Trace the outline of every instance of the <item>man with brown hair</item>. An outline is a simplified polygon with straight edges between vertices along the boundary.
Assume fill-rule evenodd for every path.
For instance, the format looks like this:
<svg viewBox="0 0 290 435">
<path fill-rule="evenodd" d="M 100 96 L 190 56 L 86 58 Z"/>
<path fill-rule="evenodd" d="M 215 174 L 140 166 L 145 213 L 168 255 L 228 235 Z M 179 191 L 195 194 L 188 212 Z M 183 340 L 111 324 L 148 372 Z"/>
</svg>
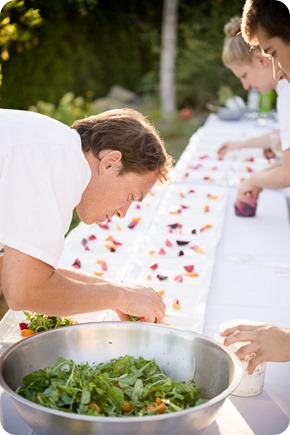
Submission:
<svg viewBox="0 0 290 435">
<path fill-rule="evenodd" d="M 127 320 L 127 314 L 145 318 L 148 322 L 164 322 L 165 306 L 160 296 L 151 288 L 118 285 L 78 271 L 57 268 L 64 245 L 64 237 L 70 224 L 74 207 L 80 218 L 85 224 L 100 223 L 115 216 L 123 218 L 133 201 L 141 201 L 158 181 L 167 181 L 173 160 L 166 152 L 163 142 L 155 129 L 142 114 L 132 109 L 113 110 L 77 121 L 70 128 L 59 122 L 43 115 L 25 111 L 0 109 L 1 150 L 0 157 L 0 250 L 4 248 L 4 254 L 0 259 L 2 266 L 2 289 L 8 304 L 12 310 L 26 310 L 59 316 L 63 316 L 108 309 L 116 310 L 122 320 Z"/>
<path fill-rule="evenodd" d="M 284 2 L 277 0 L 246 0 L 243 11 L 242 24 L 242 34 L 247 43 L 254 45 L 259 45 L 265 54 L 270 56 L 272 60 L 274 75 L 276 80 L 286 79 L 290 82 L 290 12 Z"/>
</svg>

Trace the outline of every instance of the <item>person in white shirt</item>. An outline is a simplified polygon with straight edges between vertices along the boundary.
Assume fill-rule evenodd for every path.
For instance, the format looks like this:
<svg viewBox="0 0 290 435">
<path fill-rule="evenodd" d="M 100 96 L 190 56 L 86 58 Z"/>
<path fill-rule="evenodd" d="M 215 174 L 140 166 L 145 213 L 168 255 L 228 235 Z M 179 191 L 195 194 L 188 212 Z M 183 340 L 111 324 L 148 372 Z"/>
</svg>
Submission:
<svg viewBox="0 0 290 435">
<path fill-rule="evenodd" d="M 100 223 L 115 216 L 123 218 L 133 201 L 141 201 L 157 182 L 167 182 L 174 159 L 167 154 L 162 140 L 152 124 L 140 113 L 132 109 L 111 110 L 98 115 L 75 121 L 71 128 L 46 116 L 27 111 L 0 109 L 1 146 L 0 151 L 0 251 L 4 254 L 0 258 L 1 287 L 8 305 L 12 310 L 27 310 L 55 316 L 64 316 L 107 309 L 116 310 L 121 320 L 127 320 L 129 315 L 144 317 L 147 321 L 163 323 L 165 313 L 165 306 L 160 296 L 151 288 L 118 285 L 76 270 L 57 268 L 64 246 L 65 236 L 70 226 L 73 210 L 77 211 L 80 220 L 87 224 Z"/>
<path fill-rule="evenodd" d="M 290 17 L 289 10 L 286 5 L 282 1 L 272 0 L 246 0 L 243 10 L 242 23 L 242 35 L 246 42 L 254 46 L 260 46 L 263 53 L 267 55 L 273 66 L 273 74 L 276 80 L 286 80 L 290 83 Z M 224 337 L 224 342 L 227 346 L 237 342 L 245 342 L 245 345 L 241 347 L 237 353 L 239 358 L 243 358 L 248 355 L 255 355 L 250 361 L 248 367 L 248 372 L 252 373 L 255 368 L 259 363 L 268 361 L 279 362 L 283 362 L 290 361 L 290 328 L 282 328 L 271 325 L 254 326 L 244 325 L 239 326 L 227 329 L 220 334 Z M 287 170 L 284 164 L 285 176 L 289 177 L 289 165 Z M 287 151 L 287 160 L 289 151 Z M 276 180 L 277 185 L 279 180 Z M 258 184 L 259 180 L 255 182 Z"/>
<path fill-rule="evenodd" d="M 290 172 L 288 169 L 290 166 L 290 124 L 288 118 L 288 107 L 290 99 L 290 85 L 285 79 L 277 82 L 273 76 L 272 65 L 270 59 L 263 54 L 258 46 L 253 49 L 246 43 L 241 34 L 241 18 L 235 16 L 225 25 L 225 29 L 226 36 L 224 42 L 222 57 L 225 64 L 241 82 L 247 91 L 251 86 L 263 94 L 275 88 L 277 95 L 277 110 L 279 125 L 279 129 L 254 138 L 251 138 L 244 141 L 230 141 L 222 145 L 218 151 L 219 156 L 223 156 L 229 151 L 243 148 L 260 147 L 266 150 L 271 149 L 275 152 L 279 148 L 281 148 L 282 153 L 280 162 L 254 174 L 241 183 L 238 190 L 238 197 L 241 201 L 250 203 L 251 205 L 255 204 L 262 189 L 267 188 L 282 188 L 290 186 Z"/>
</svg>

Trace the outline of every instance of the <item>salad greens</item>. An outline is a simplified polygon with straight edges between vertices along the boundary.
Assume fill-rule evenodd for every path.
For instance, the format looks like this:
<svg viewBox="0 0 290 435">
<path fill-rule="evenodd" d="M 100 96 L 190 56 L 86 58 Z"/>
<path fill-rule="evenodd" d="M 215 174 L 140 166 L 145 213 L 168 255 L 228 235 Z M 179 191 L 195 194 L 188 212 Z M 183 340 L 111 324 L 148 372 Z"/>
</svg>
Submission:
<svg viewBox="0 0 290 435">
<path fill-rule="evenodd" d="M 28 329 L 35 332 L 40 332 L 61 327 L 62 326 L 66 326 L 71 325 L 75 323 L 72 319 L 65 317 L 61 317 L 45 315 L 43 314 L 24 311 L 26 318 L 26 322 L 21 322 L 20 329 Z"/>
<path fill-rule="evenodd" d="M 54 366 L 32 372 L 24 377 L 22 386 L 15 390 L 18 394 L 35 403 L 51 408 L 67 412 L 95 416 L 113 416 L 118 417 L 155 415 L 162 412 L 166 413 L 180 411 L 208 401 L 200 397 L 200 387 L 192 381 L 186 382 L 177 382 L 165 375 L 155 360 L 146 360 L 141 357 L 137 359 L 127 355 L 109 361 L 109 362 L 91 366 L 87 363 L 77 364 L 60 356 Z"/>
</svg>

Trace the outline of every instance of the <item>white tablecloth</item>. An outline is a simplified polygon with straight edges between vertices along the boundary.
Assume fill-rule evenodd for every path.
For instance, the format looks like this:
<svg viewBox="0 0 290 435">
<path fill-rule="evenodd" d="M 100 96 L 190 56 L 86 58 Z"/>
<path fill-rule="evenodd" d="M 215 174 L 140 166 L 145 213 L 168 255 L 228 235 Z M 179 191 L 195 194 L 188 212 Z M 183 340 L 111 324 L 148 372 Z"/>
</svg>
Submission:
<svg viewBox="0 0 290 435">
<path fill-rule="evenodd" d="M 221 322 L 232 319 L 249 319 L 277 325 L 283 327 L 290 327 L 290 238 L 288 209 L 286 199 L 289 194 L 289 188 L 279 191 L 264 190 L 260 196 L 256 218 L 239 218 L 234 215 L 233 207 L 236 191 L 233 187 L 230 193 L 223 231 L 218 249 L 207 302 L 203 333 L 215 338 Z M 260 395 L 248 398 L 233 396 L 228 398 L 215 424 L 206 430 L 204 434 L 264 435 L 290 434 L 289 422 L 290 418 L 290 362 L 286 363 L 267 363 L 264 391 Z M 223 131 L 229 140 L 233 137 L 249 137 L 261 134 L 276 127 L 275 123 L 265 121 L 253 122 L 244 120 L 236 123 L 222 122 L 212 115 L 204 127 L 204 136 L 215 131 L 217 137 Z"/>
<path fill-rule="evenodd" d="M 279 326 L 290 327 L 290 239 L 288 213 L 285 194 L 283 191 L 264 191 L 260 197 L 256 218 L 239 218 L 234 215 L 233 204 L 236 193 L 236 187 L 230 187 L 222 232 L 215 256 L 215 261 L 207 296 L 203 318 L 203 333 L 216 339 L 220 323 L 226 320 L 239 318 L 271 323 Z M 267 363 L 266 377 L 264 391 L 258 396 L 247 398 L 232 396 L 226 400 L 215 422 L 205 431 L 203 435 L 276 435 L 286 430 L 290 417 L 290 362 L 288 363 Z M 241 138 L 261 134 L 276 126 L 268 122 L 256 122 L 244 120 L 239 122 L 221 122 L 214 116 L 210 116 L 206 124 L 192 137 L 179 163 L 181 175 L 184 163 L 198 142 L 200 150 L 215 156 L 216 149 L 225 139 Z M 5 428 L 15 435 L 33 435 L 17 414 L 8 396 L 2 393 L 0 412 L 0 418 Z M 69 249 L 74 249 L 72 243 Z M 225 180 L 221 178 L 223 186 Z"/>
<path fill-rule="evenodd" d="M 290 242 L 286 203 L 284 195 L 280 192 L 266 191 L 262 194 L 259 203 L 256 218 L 239 218 L 234 215 L 232 203 L 235 197 L 234 189 L 230 195 L 222 237 L 217 252 L 210 290 L 208 295 L 203 333 L 214 338 L 219 330 L 219 324 L 224 321 L 232 319 L 246 319 L 264 322 L 286 327 L 290 327 Z M 219 425 L 214 430 L 213 425 L 204 433 L 208 434 L 274 435 L 284 432 L 289 423 L 290 415 L 290 362 L 288 363 L 267 363 L 264 391 L 260 395 L 248 398 L 232 396 L 228 399 L 222 414 L 218 416 Z M 231 415 L 231 421 L 227 420 Z"/>
</svg>

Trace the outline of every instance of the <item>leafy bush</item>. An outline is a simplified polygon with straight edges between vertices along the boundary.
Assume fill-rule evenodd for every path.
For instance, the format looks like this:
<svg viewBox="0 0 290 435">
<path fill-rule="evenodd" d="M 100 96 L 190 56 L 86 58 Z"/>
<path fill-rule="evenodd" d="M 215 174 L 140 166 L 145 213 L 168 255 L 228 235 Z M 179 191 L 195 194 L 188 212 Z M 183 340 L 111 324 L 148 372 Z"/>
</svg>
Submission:
<svg viewBox="0 0 290 435">
<path fill-rule="evenodd" d="M 92 107 L 91 103 L 87 101 L 82 97 L 76 97 L 73 92 L 69 92 L 64 94 L 57 105 L 40 100 L 36 104 L 29 107 L 29 110 L 43 114 L 49 116 L 58 120 L 65 124 L 70 125 L 77 119 L 83 118 L 89 116 L 93 114 Z"/>
<path fill-rule="evenodd" d="M 40 100 L 56 104 L 65 93 L 70 92 L 85 97 L 88 90 L 92 91 L 95 97 L 102 97 L 107 94 L 112 85 L 118 84 L 139 94 L 149 94 L 154 95 L 158 94 L 161 24 L 163 0 L 61 0 L 26 0 L 25 4 L 19 0 L 12 0 L 11 5 L 22 4 L 22 8 L 3 9 L 3 18 L 9 17 L 12 26 L 16 22 L 20 33 L 27 35 L 27 28 L 22 28 L 23 8 L 39 10 L 39 19 L 31 31 L 30 45 L 20 44 L 12 39 L 9 46 L 9 59 L 2 61 L 3 84 L 1 90 L 1 106 L 25 109 Z M 222 64 L 221 57 L 223 38 L 223 26 L 231 16 L 241 14 L 242 4 L 239 0 L 202 0 L 179 0 L 176 77 L 177 99 L 178 107 L 190 106 L 203 109 L 208 101 L 216 99 L 218 90 L 223 85 L 228 84 L 236 95 L 243 93 L 240 83 Z"/>
</svg>

